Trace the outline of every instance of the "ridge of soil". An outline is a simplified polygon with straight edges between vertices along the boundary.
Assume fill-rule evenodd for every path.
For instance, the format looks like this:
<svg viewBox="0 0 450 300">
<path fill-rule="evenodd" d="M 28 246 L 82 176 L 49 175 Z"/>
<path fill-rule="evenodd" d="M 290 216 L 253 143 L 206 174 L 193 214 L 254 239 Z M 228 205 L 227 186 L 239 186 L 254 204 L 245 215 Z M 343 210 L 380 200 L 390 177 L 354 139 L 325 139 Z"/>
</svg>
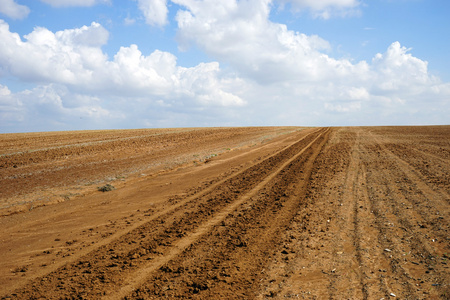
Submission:
<svg viewBox="0 0 450 300">
<path fill-rule="evenodd" d="M 207 299 L 388 299 L 449 299 L 449 285 L 450 126 L 427 126 L 423 127 L 355 127 L 319 128 L 275 127 L 108 131 L 0 135 L 1 196 L 0 201 L 0 298 L 5 299 L 149 299 L 172 298 Z M 115 190 L 99 192 L 96 185 L 114 184 Z"/>
</svg>

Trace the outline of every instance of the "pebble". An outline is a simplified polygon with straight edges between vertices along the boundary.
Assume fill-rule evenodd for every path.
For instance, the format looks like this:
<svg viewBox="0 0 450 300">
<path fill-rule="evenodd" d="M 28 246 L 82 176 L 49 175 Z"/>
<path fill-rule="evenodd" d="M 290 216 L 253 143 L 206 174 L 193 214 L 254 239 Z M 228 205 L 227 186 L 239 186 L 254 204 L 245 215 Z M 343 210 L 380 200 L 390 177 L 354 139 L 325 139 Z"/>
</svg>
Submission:
<svg viewBox="0 0 450 300">
<path fill-rule="evenodd" d="M 391 298 L 392 297 L 396 297 L 397 296 L 393 293 L 390 293 Z"/>
</svg>

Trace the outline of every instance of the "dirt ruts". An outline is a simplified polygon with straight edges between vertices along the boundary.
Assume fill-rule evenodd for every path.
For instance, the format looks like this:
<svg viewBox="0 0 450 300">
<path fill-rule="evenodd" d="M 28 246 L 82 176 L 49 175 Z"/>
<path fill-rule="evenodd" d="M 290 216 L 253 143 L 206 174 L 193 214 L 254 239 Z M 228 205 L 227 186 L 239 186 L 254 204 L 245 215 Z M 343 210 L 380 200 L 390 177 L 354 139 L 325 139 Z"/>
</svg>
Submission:
<svg viewBox="0 0 450 300">
<path fill-rule="evenodd" d="M 301 137 L 300 140 L 263 160 L 233 175 L 200 196 L 193 195 L 185 199 L 181 199 L 163 213 L 149 216 L 149 220 L 142 225 L 116 239 L 112 243 L 105 245 L 74 262 L 57 270 L 42 278 L 38 279 L 23 291 L 15 291 L 17 297 L 31 298 L 45 295 L 49 296 L 47 291 L 52 290 L 55 298 L 67 297 L 75 292 L 76 297 L 98 297 L 113 292 L 114 288 L 123 285 L 124 278 L 131 278 L 131 283 L 124 286 L 118 293 L 123 294 L 122 289 L 128 290 L 128 285 L 134 286 L 133 282 L 143 270 L 153 271 L 155 267 L 142 267 L 150 260 L 158 268 L 171 258 L 174 258 L 194 242 L 196 238 L 208 233 L 218 222 L 241 205 L 247 198 L 261 190 L 265 183 L 264 179 L 271 180 L 293 163 L 294 159 L 299 159 L 305 151 L 320 141 L 323 145 L 327 130 L 317 130 Z M 189 238 L 182 238 L 187 234 Z"/>
<path fill-rule="evenodd" d="M 11 260 L 9 274 L 0 278 L 11 285 L 2 287 L 0 296 L 5 299 L 148 299 L 175 298 L 204 299 L 395 299 L 449 299 L 449 240 L 450 126 L 431 127 L 372 127 L 283 129 L 264 142 L 227 151 L 199 163 L 126 181 L 115 190 L 105 193 L 97 192 L 60 203 L 0 218 L 0 239 L 8 241 L 19 249 L 15 257 L 7 245 L 0 246 L 0 254 Z M 67 226 L 63 229 L 52 228 L 52 224 Z"/>
<path fill-rule="evenodd" d="M 298 212 L 285 235 L 283 244 L 288 254 L 275 256 L 269 266 L 266 279 L 260 284 L 262 289 L 259 298 L 351 299 L 379 299 L 383 298 L 420 299 L 446 299 L 450 296 L 448 263 L 449 243 L 449 195 L 447 187 L 449 181 L 448 164 L 441 164 L 447 160 L 448 142 L 435 138 L 436 132 L 440 137 L 447 128 L 417 128 L 422 134 L 419 141 L 412 128 L 388 128 L 341 128 L 334 131 L 327 146 L 318 156 L 309 185 L 308 206 Z M 423 164 L 429 165 L 425 171 L 420 168 Z"/>
</svg>

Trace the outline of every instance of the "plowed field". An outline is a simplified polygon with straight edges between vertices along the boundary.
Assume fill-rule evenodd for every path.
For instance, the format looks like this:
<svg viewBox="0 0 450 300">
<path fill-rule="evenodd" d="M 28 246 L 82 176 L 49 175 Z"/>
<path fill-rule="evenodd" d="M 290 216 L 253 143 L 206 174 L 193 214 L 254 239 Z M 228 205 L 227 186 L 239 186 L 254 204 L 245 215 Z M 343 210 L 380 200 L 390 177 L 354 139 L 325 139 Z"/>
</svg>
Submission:
<svg viewBox="0 0 450 300">
<path fill-rule="evenodd" d="M 173 298 L 206 299 L 389 299 L 450 299 L 450 126 L 428 126 L 424 127 L 357 127 L 323 128 L 272 127 L 62 132 L 0 135 L 0 299 L 150 299 Z M 111 191 L 99 191 L 107 184 L 114 187 Z"/>
</svg>

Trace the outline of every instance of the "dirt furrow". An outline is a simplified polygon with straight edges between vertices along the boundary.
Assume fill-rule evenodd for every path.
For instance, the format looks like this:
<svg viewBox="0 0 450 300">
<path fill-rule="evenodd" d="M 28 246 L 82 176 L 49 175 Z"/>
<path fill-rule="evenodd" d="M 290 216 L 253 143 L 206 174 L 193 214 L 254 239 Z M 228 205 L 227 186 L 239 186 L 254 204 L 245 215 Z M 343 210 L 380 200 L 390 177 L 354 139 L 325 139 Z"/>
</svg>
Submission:
<svg viewBox="0 0 450 300">
<path fill-rule="evenodd" d="M 410 160 L 412 155 L 405 155 L 405 153 L 396 151 L 391 151 L 387 146 L 386 148 L 382 147 L 385 153 L 389 155 L 391 159 L 396 161 L 400 167 L 415 184 L 425 193 L 436 198 L 441 198 L 445 205 L 450 203 L 450 190 L 447 184 L 441 184 L 450 181 L 450 170 L 443 169 L 436 171 L 432 174 L 428 171 L 422 171 L 427 169 L 425 168 L 419 168 L 417 163 L 412 163 Z M 422 159 L 421 165 L 435 164 L 426 159 Z M 408 157 L 408 160 L 403 159 L 402 157 Z M 440 188 L 435 188 L 437 184 Z"/>
<path fill-rule="evenodd" d="M 388 296 L 386 293 L 387 289 L 384 285 L 380 288 L 384 293 L 380 295 L 378 287 L 374 289 L 373 270 L 375 261 L 377 266 L 383 263 L 378 259 L 373 260 L 370 258 L 377 257 L 377 253 L 371 247 L 371 243 L 370 239 L 365 238 L 367 233 L 371 231 L 370 224 L 372 220 L 371 215 L 367 213 L 367 205 L 368 199 L 365 188 L 366 184 L 365 173 L 361 165 L 359 139 L 359 135 L 357 135 L 355 145 L 352 151 L 351 161 L 349 166 L 349 170 L 346 177 L 344 193 L 342 197 L 345 204 L 351 206 L 347 208 L 352 212 L 347 216 L 348 222 L 352 222 L 352 234 L 350 233 L 353 249 L 344 246 L 349 253 L 355 253 L 356 262 L 358 267 L 355 272 L 359 281 L 361 294 L 357 294 L 352 297 L 367 299 L 371 299 L 382 296 Z M 342 273 L 343 268 L 338 268 Z M 338 258 L 344 255 L 337 255 Z M 342 276 L 338 277 L 342 280 Z M 350 234 L 347 232 L 347 236 Z"/>
<path fill-rule="evenodd" d="M 309 200 L 307 206 L 297 214 L 285 235 L 283 244 L 293 253 L 286 262 L 281 254 L 271 259 L 259 298 L 344 299 L 376 299 L 396 297 L 412 299 L 445 299 L 448 295 L 448 279 L 447 254 L 448 236 L 444 212 L 448 211 L 448 206 L 438 204 L 440 194 L 416 189 L 426 179 L 417 177 L 409 165 L 400 164 L 397 157 L 381 146 L 385 144 L 365 129 L 356 128 L 334 131 L 327 145 L 317 159 L 308 188 Z M 410 197 L 417 197 L 431 209 L 427 216 L 425 206 L 412 208 Z M 431 238 L 429 224 L 433 224 L 436 229 Z M 435 215 L 437 208 L 443 208 L 439 215 Z"/>
<path fill-rule="evenodd" d="M 199 185 L 196 181 L 188 180 L 192 185 L 187 185 L 188 191 L 177 189 L 180 194 L 174 196 L 170 193 L 166 200 L 158 199 L 155 206 L 155 201 L 146 195 L 153 193 L 155 186 L 151 184 L 153 176 L 140 180 L 128 188 L 120 190 L 111 194 L 97 195 L 69 203 L 64 203 L 60 216 L 56 215 L 50 206 L 41 209 L 48 212 L 43 215 L 44 223 L 38 221 L 39 227 L 33 226 L 34 222 L 26 225 L 32 226 L 31 231 L 20 231 L 14 233 L 20 243 L 30 244 L 21 248 L 26 262 L 7 263 L 5 259 L 2 263 L 2 267 L 12 268 L 2 274 L 2 280 L 9 280 L 12 284 L 9 289 L 18 287 L 24 284 L 24 279 L 28 280 L 42 276 L 63 266 L 77 261 L 81 257 L 99 248 L 104 247 L 135 229 L 151 221 L 169 221 L 163 218 L 174 214 L 176 209 L 178 215 L 187 214 L 186 210 L 183 206 L 192 201 L 190 208 L 195 210 L 196 199 L 205 195 L 234 177 L 247 170 L 249 178 L 255 174 L 264 174 L 264 168 L 268 168 L 281 158 L 280 152 L 286 154 L 291 146 L 303 147 L 297 144 L 315 130 L 307 130 L 286 136 L 269 143 L 243 151 L 239 151 L 237 155 L 231 155 L 221 163 L 211 162 L 195 169 L 200 170 L 204 169 L 210 177 L 204 182 Z M 71 213 L 81 209 L 83 216 L 86 208 L 90 210 L 95 207 L 96 214 L 103 214 L 104 209 L 108 209 L 107 217 L 99 217 L 105 221 L 96 226 L 89 226 L 89 215 L 85 218 Z M 70 232 L 71 238 L 64 238 L 60 236 L 61 229 L 67 226 L 75 226 L 75 231 L 81 232 L 74 235 Z M 11 258 L 13 247 L 7 245 L 16 243 L 17 239 L 12 240 L 13 236 L 8 236 L 3 245 Z M 38 208 L 28 215 L 12 217 L 24 222 L 42 208 Z M 126 203 L 131 198 L 138 203 L 134 210 L 127 207 Z M 221 164 L 226 165 L 226 172 L 217 174 L 216 169 L 222 169 Z M 29 255 L 25 255 L 30 246 L 37 248 Z M 150 223 L 143 230 L 153 230 L 155 226 Z M 36 246 L 42 238 L 48 239 L 47 243 Z M 114 212 L 113 208 L 128 211 L 130 213 Z M 198 171 L 188 171 L 188 176 L 197 175 Z M 236 185 L 236 189 L 248 183 L 242 180 L 243 184 Z M 172 190 L 171 185 L 166 184 L 166 190 Z M 217 190 L 216 195 L 224 191 L 226 188 Z M 9 291 L 5 284 L 0 290 Z M 268 158 L 265 165 L 260 163 Z M 258 179 L 256 175 L 255 182 L 249 183 L 254 185 Z M 253 159 L 255 150 L 258 156 Z M 18 270 L 28 270 L 22 273 Z M 131 241 L 125 240 L 126 245 Z M 252 160 L 246 161 L 249 156 Z M 76 203 L 80 202 L 80 208 Z M 114 206 L 109 209 L 110 204 Z"/>
<path fill-rule="evenodd" d="M 361 182 L 358 167 L 357 151 L 355 148 L 356 136 L 354 132 L 334 130 L 327 145 L 319 155 L 315 163 L 314 169 L 308 184 L 306 202 L 305 207 L 297 212 L 284 237 L 283 245 L 287 250 L 286 254 L 280 254 L 271 259 L 266 271 L 267 275 L 261 285 L 262 289 L 258 298 L 305 298 L 309 299 L 340 298 L 358 299 L 367 298 L 369 281 L 366 277 L 367 269 L 365 259 L 365 242 L 358 233 L 366 229 L 355 207 L 360 204 L 358 186 Z"/>
<path fill-rule="evenodd" d="M 63 267 L 48 275 L 34 281 L 31 287 L 15 293 L 19 298 L 36 297 L 50 288 L 56 290 L 55 297 L 74 294 L 81 295 L 89 295 L 97 297 L 121 283 L 126 274 L 138 269 L 149 259 L 153 259 L 161 254 L 170 252 L 170 246 L 187 233 L 180 230 L 180 224 L 185 224 L 189 227 L 184 229 L 190 231 L 195 230 L 218 210 L 239 198 L 240 194 L 249 191 L 267 176 L 271 174 L 279 165 L 297 153 L 315 138 L 315 134 L 302 137 L 299 141 L 253 166 L 223 182 L 208 194 L 201 197 L 196 197 L 188 202 L 178 206 L 174 209 L 149 221 L 110 243 L 103 246 L 68 266 Z"/>
<path fill-rule="evenodd" d="M 361 131 L 355 131 L 355 136 L 354 145 L 351 151 L 351 159 L 346 175 L 342 197 L 341 204 L 338 208 L 338 214 L 340 226 L 338 230 L 335 234 L 334 243 L 336 250 L 334 253 L 333 274 L 336 276 L 329 276 L 331 290 L 337 290 L 337 287 L 350 286 L 354 288 L 359 284 L 360 290 L 355 290 L 353 294 L 347 294 L 348 298 L 371 299 L 379 299 L 383 297 L 390 297 L 390 290 L 388 284 L 384 281 L 378 281 L 377 276 L 378 272 L 384 270 L 388 263 L 384 257 L 383 250 L 373 246 L 374 242 L 373 237 L 377 235 L 377 231 L 373 228 L 376 221 L 375 216 L 371 213 L 369 196 L 367 189 L 368 184 L 366 176 L 366 171 L 361 160 L 364 151 L 361 147 Z M 346 291 L 340 290 L 337 295 L 342 295 Z M 337 293 L 332 293 L 331 298 L 335 298 Z"/>
<path fill-rule="evenodd" d="M 295 128 L 274 128 L 270 130 L 259 128 L 248 129 L 212 128 L 213 129 L 168 130 L 143 130 L 143 136 L 135 140 L 121 140 L 119 132 L 112 142 L 90 144 L 86 142 L 81 146 L 75 146 L 49 149 L 44 151 L 32 152 L 24 152 L 20 154 L 0 157 L 0 184 L 2 188 L 0 192 L 0 209 L 6 210 L 19 201 L 33 202 L 34 198 L 39 198 L 34 204 L 44 205 L 61 199 L 50 193 L 42 193 L 42 190 L 59 190 L 64 189 L 68 186 L 83 186 L 88 187 L 94 183 L 114 180 L 131 176 L 143 172 L 169 169 L 175 166 L 203 162 L 211 156 L 228 151 L 234 148 L 270 139 L 284 133 L 295 132 Z M 91 138 L 96 141 L 109 134 L 101 131 L 92 134 Z M 0 141 L 7 140 L 4 136 L 0 136 Z M 61 136 L 64 141 L 65 136 L 61 133 L 55 137 Z M 37 141 L 30 139 L 30 144 Z M 11 214 L 16 211 L 11 208 Z M 78 135 L 74 135 L 75 142 Z"/>
<path fill-rule="evenodd" d="M 354 135 L 353 139 L 349 140 L 351 148 L 349 150 L 349 163 L 346 172 L 342 192 L 337 209 L 337 214 L 334 218 L 337 225 L 336 231 L 332 232 L 333 237 L 331 242 L 334 248 L 329 262 L 332 266 L 328 277 L 329 283 L 328 287 L 329 297 L 333 299 L 337 295 L 344 295 L 349 298 L 367 298 L 367 285 L 365 275 L 365 270 L 363 269 L 362 250 L 360 235 L 361 227 L 358 207 L 357 188 L 358 180 L 360 176 L 359 156 L 356 149 L 356 145 L 358 136 Z M 339 290 L 339 286 L 351 286 L 352 288 L 345 291 Z M 354 270 L 341 277 L 340 275 L 349 270 Z M 350 253 L 355 254 L 350 257 Z"/>
<path fill-rule="evenodd" d="M 393 182 L 392 178 L 403 178 L 408 176 L 408 169 L 400 168 L 396 165 L 396 160 L 387 151 L 380 156 L 378 151 L 370 151 L 368 146 L 368 154 L 365 163 L 365 167 L 368 171 L 369 195 L 371 202 L 371 209 L 376 217 L 376 226 L 379 232 L 378 237 L 380 246 L 385 249 L 385 256 L 390 265 L 383 277 L 395 294 L 414 299 L 419 299 L 423 297 L 435 297 L 440 294 L 444 295 L 446 291 L 439 291 L 443 280 L 449 275 L 445 268 L 438 266 L 436 272 L 431 272 L 427 269 L 431 258 L 444 253 L 431 248 L 427 238 L 412 224 L 411 220 L 421 221 L 421 217 L 412 211 L 405 210 L 403 204 L 409 200 L 399 192 L 398 180 Z M 424 265 L 416 260 L 425 261 Z M 401 169 L 404 173 L 399 173 Z M 422 289 L 425 284 L 425 290 Z"/>
<path fill-rule="evenodd" d="M 192 298 L 205 299 L 209 298 L 230 299 L 254 298 L 257 292 L 256 284 L 264 271 L 267 257 L 279 252 L 287 253 L 285 249 L 277 247 L 279 243 L 279 236 L 289 224 L 297 211 L 302 208 L 307 184 L 314 161 L 327 139 L 326 135 L 319 136 L 301 151 L 286 162 L 275 172 L 254 189 L 234 203 L 232 208 L 227 206 L 225 213 L 220 213 L 212 222 L 210 231 L 171 261 L 160 267 L 158 271 L 149 278 L 141 278 L 147 282 L 124 298 L 129 299 L 137 299 L 157 297 L 162 298 Z M 234 286 L 241 286 L 239 290 L 235 290 Z"/>
<path fill-rule="evenodd" d="M 0 215 L 0 299 L 159 299 L 163 298 L 202 299 L 450 299 L 450 209 L 449 190 L 450 126 L 421 127 L 264 128 L 228 128 L 49 133 L 0 136 L 0 153 L 19 153 L 13 157 L 1 156 L 0 199 L 4 214 Z M 97 180 L 126 171 L 136 175 L 107 180 L 117 188 L 107 194 L 81 185 L 88 177 Z M 64 196 L 63 202 L 36 207 L 37 198 L 52 194 Z M 22 200 L 32 205 L 21 210 L 9 210 L 15 207 Z M 66 182 L 72 189 L 64 192 Z M 224 150 L 212 155 L 214 149 Z M 232 150 L 229 145 L 241 145 Z"/>
<path fill-rule="evenodd" d="M 431 152 L 427 152 L 426 150 L 421 148 L 417 148 L 411 147 L 411 151 L 416 152 L 415 156 L 416 155 L 419 155 L 427 160 L 431 160 L 435 161 L 441 166 L 448 166 L 450 163 L 450 155 L 438 155 Z"/>
<path fill-rule="evenodd" d="M 381 158 L 386 162 L 392 162 L 384 169 L 389 169 L 392 177 L 396 178 L 395 182 L 391 182 L 391 191 L 396 194 L 393 198 L 400 204 L 394 207 L 399 213 L 409 209 L 408 214 L 414 214 L 414 219 L 418 221 L 419 226 L 428 226 L 432 227 L 437 241 L 437 237 L 442 242 L 447 240 L 450 229 L 449 218 L 450 220 L 450 211 L 448 205 L 450 202 L 450 198 L 444 184 L 438 189 L 429 187 L 426 183 L 427 179 L 421 176 L 417 170 L 401 157 L 405 157 L 405 155 L 395 154 L 382 146 L 382 142 L 377 142 L 386 157 Z M 377 141 L 377 139 L 370 136 L 371 139 Z"/>
<path fill-rule="evenodd" d="M 383 276 L 385 270 L 389 263 L 385 256 L 385 249 L 381 247 L 373 247 L 376 242 L 375 238 L 379 233 L 376 229 L 376 217 L 371 210 L 371 203 L 368 188 L 369 184 L 367 178 L 367 171 L 360 158 L 358 167 L 359 175 L 359 180 L 356 184 L 356 188 L 358 192 L 355 203 L 355 209 L 358 213 L 358 220 L 356 221 L 359 225 L 360 229 L 358 233 L 358 238 L 361 242 L 362 263 L 361 263 L 363 275 L 366 283 L 366 299 L 376 299 L 384 297 L 390 297 L 394 294 L 390 282 L 385 280 L 380 280 Z M 362 148 L 359 148 L 359 153 Z"/>
</svg>

